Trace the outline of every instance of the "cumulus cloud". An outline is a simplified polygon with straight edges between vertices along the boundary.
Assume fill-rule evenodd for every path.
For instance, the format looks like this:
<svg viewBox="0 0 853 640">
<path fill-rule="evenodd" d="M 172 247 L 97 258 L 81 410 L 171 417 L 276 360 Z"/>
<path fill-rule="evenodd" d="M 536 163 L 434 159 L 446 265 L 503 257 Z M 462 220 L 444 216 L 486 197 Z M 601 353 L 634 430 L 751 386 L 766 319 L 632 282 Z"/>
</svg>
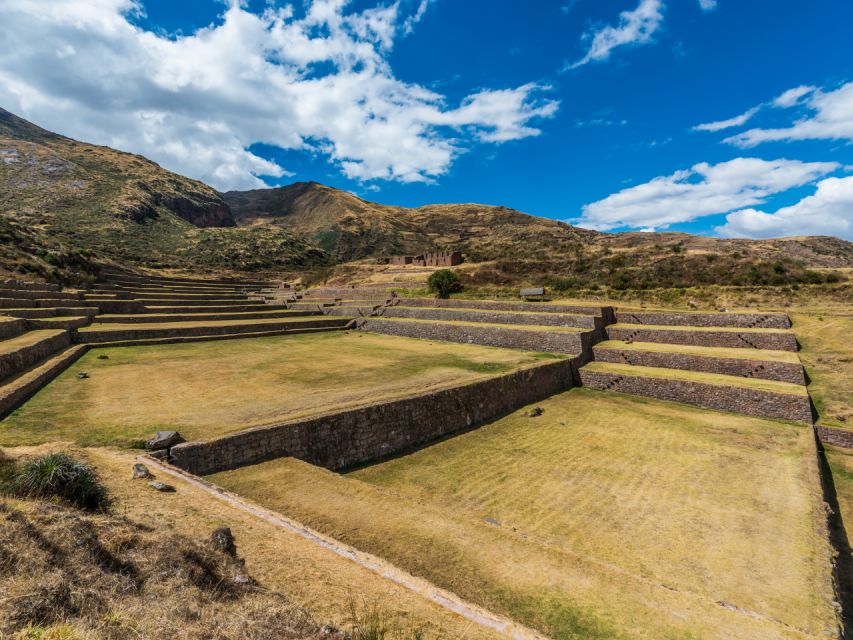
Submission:
<svg viewBox="0 0 853 640">
<path fill-rule="evenodd" d="M 636 9 L 620 12 L 617 26 L 609 25 L 588 33 L 584 37 L 590 41 L 589 49 L 583 58 L 567 67 L 575 68 L 594 61 L 604 61 L 608 59 L 615 48 L 630 45 L 639 45 L 651 42 L 654 35 L 661 25 L 663 18 L 663 0 L 640 0 L 639 4 Z"/>
<path fill-rule="evenodd" d="M 713 10 L 717 8 L 718 4 L 717 0 L 699 0 L 699 5 L 703 11 L 709 11 Z"/>
<path fill-rule="evenodd" d="M 835 177 L 827 178 L 819 182 L 815 193 L 804 198 L 794 205 L 781 208 L 772 214 L 751 208 L 730 213 L 726 218 L 726 223 L 715 230 L 723 236 L 731 237 L 763 238 L 802 235 L 833 235 L 853 242 L 853 176 L 839 178 Z"/>
<path fill-rule="evenodd" d="M 455 158 L 475 144 L 500 143 L 540 134 L 536 121 L 554 115 L 559 103 L 546 97 L 548 88 L 534 83 L 496 90 L 481 89 L 452 105 L 441 93 L 397 79 L 388 61 L 395 42 L 423 16 L 431 2 L 422 0 L 411 15 L 404 15 L 399 2 L 350 12 L 347 0 L 312 0 L 298 18 L 290 6 L 253 13 L 236 0 L 230 2 L 217 22 L 190 34 L 170 37 L 138 27 L 133 19 L 145 9 L 137 0 L 0 0 L 0 105 L 47 128 L 70 136 L 143 154 L 176 171 L 208 182 L 221 190 L 264 186 L 260 176 L 281 177 L 288 169 L 249 150 L 255 143 L 325 156 L 351 178 L 363 180 L 430 181 L 447 172 Z"/>
<path fill-rule="evenodd" d="M 782 94 L 773 102 L 779 106 L 786 107 L 802 104 L 810 114 L 795 121 L 789 127 L 765 129 L 761 128 L 754 128 L 727 138 L 726 142 L 742 148 L 753 147 L 766 141 L 789 141 L 823 139 L 853 141 L 853 81 L 834 90 L 826 92 L 809 87 L 798 87 Z"/>
<path fill-rule="evenodd" d="M 582 217 L 573 222 L 579 226 L 600 230 L 629 228 L 664 229 L 675 223 L 690 221 L 703 216 L 723 213 L 764 203 L 768 196 L 808 184 L 836 170 L 840 166 L 834 162 L 805 162 L 783 159 L 768 161 L 756 158 L 738 158 L 716 164 L 700 163 L 667 176 L 660 176 L 646 183 L 625 189 L 596 202 L 584 206 Z"/>
<path fill-rule="evenodd" d="M 743 125 L 753 117 L 760 109 L 760 107 L 753 107 L 742 114 L 726 120 L 707 123 L 694 126 L 693 129 L 697 131 L 704 131 L 713 132 Z"/>
</svg>

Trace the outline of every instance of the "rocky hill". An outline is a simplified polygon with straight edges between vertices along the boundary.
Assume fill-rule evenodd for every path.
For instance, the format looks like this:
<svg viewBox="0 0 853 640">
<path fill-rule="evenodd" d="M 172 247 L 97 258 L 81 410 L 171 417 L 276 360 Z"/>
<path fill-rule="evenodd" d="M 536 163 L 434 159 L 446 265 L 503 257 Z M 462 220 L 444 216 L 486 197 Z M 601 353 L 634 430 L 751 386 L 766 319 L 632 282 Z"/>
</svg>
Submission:
<svg viewBox="0 0 853 640">
<path fill-rule="evenodd" d="M 449 248 L 462 250 L 470 262 L 484 263 L 483 268 L 467 274 L 474 284 L 501 284 L 548 280 L 552 286 L 579 287 L 605 284 L 622 288 L 642 288 L 704 284 L 785 284 L 840 279 L 840 274 L 816 273 L 814 269 L 843 269 L 853 267 L 853 244 L 833 237 L 813 237 L 764 240 L 717 239 L 680 233 L 637 233 L 607 234 L 577 228 L 559 221 L 528 215 L 506 207 L 471 204 L 428 205 L 414 209 L 377 204 L 317 183 L 297 183 L 284 187 L 223 194 L 239 225 L 282 228 L 317 243 L 332 254 L 338 262 Z"/>
<path fill-rule="evenodd" d="M 140 156 L 80 142 L 46 131 L 0 108 L 0 232 L 4 240 L 0 260 L 0 268 L 9 272 L 30 273 L 56 279 L 71 279 L 97 270 L 97 265 L 106 262 L 128 267 L 253 271 L 268 269 L 314 266 L 328 262 L 326 253 L 280 228 L 238 229 L 228 206 L 214 189 L 200 182 L 179 176 Z"/>
</svg>

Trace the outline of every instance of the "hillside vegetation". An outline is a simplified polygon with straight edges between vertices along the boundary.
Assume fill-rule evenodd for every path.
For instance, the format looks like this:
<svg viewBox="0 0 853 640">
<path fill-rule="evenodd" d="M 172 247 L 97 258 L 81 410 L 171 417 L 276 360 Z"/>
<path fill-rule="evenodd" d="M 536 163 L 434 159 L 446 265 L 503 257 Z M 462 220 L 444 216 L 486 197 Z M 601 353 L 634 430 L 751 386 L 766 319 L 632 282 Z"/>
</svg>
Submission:
<svg viewBox="0 0 853 640">
<path fill-rule="evenodd" d="M 120 266 L 225 271 L 247 271 L 314 266 L 327 262 L 326 253 L 281 229 L 237 229 L 230 210 L 215 190 L 200 182 L 179 176 L 140 156 L 80 142 L 50 133 L 0 108 L 0 232 L 4 241 L 0 259 L 0 268 L 12 273 L 37 275 L 53 279 L 75 280 L 97 271 L 97 265 L 111 262 Z"/>
</svg>

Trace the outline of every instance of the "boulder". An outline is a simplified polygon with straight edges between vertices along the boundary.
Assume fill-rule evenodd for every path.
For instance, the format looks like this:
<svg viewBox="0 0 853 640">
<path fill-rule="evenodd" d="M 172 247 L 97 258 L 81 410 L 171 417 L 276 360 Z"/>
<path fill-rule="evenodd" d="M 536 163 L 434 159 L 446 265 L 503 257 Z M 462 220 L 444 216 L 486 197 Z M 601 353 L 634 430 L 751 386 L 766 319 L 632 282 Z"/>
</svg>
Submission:
<svg viewBox="0 0 853 640">
<path fill-rule="evenodd" d="M 541 407 L 537 406 L 530 410 L 527 414 L 528 417 L 537 417 L 543 414 L 545 410 Z"/>
<path fill-rule="evenodd" d="M 211 542 L 218 550 L 232 556 L 236 555 L 236 547 L 231 529 L 227 527 L 215 529 L 211 535 Z"/>
<path fill-rule="evenodd" d="M 77 376 L 79 380 L 80 379 L 87 379 L 90 377 L 89 373 L 85 372 L 79 372 Z"/>
<path fill-rule="evenodd" d="M 173 486 L 157 481 L 148 482 L 148 486 L 157 491 L 162 492 L 174 492 L 177 490 Z"/>
<path fill-rule="evenodd" d="M 156 451 L 157 450 L 168 449 L 178 444 L 185 442 L 178 432 L 172 431 L 161 431 L 156 433 L 154 437 L 145 442 L 147 449 Z"/>
<path fill-rule="evenodd" d="M 143 463 L 137 463 L 133 465 L 132 474 L 132 479 L 141 479 L 150 478 L 152 475 L 149 470 Z"/>
</svg>

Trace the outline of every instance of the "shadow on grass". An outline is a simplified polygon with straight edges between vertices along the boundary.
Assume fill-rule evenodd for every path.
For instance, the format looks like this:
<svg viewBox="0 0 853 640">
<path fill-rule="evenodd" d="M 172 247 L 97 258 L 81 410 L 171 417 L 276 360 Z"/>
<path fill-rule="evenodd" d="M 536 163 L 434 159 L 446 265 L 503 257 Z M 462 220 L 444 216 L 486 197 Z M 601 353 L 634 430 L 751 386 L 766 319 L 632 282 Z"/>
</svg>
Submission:
<svg viewBox="0 0 853 640">
<path fill-rule="evenodd" d="M 853 640 L 853 555 L 837 496 L 832 470 L 826 456 L 822 444 L 815 431 L 815 436 L 818 448 L 818 457 L 820 469 L 821 483 L 825 502 L 829 507 L 828 522 L 830 542 L 838 555 L 834 569 L 837 593 L 841 608 L 841 615 L 844 631 L 841 637 L 845 640 Z"/>
</svg>

